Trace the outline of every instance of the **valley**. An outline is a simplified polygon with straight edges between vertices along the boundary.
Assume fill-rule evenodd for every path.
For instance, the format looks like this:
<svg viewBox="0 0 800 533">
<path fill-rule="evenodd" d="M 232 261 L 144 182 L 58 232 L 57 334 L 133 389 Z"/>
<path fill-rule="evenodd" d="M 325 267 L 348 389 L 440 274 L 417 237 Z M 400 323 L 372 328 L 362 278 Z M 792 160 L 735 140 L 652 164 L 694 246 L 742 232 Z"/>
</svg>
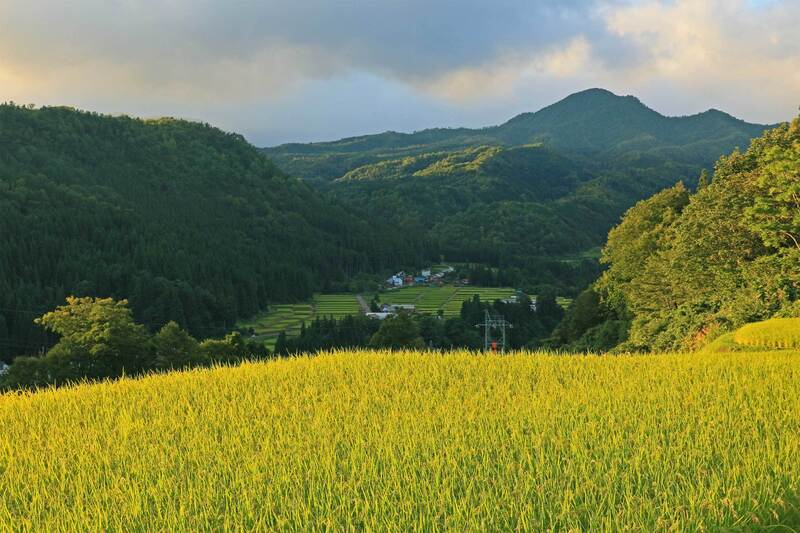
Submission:
<svg viewBox="0 0 800 533">
<path fill-rule="evenodd" d="M 510 0 L 307 2 L 0 0 L 0 532 L 430 532 L 485 533 L 570 532 L 800 532 L 800 3 L 796 0 Z"/>
</svg>

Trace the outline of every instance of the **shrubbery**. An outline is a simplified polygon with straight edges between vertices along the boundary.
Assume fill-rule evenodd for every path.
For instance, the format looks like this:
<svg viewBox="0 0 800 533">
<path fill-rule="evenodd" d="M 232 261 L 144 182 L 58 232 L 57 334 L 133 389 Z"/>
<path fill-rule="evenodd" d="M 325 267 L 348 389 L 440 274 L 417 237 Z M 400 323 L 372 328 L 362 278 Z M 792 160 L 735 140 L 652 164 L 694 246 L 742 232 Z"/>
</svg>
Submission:
<svg viewBox="0 0 800 533">
<path fill-rule="evenodd" d="M 98 379 L 140 374 L 149 371 L 178 369 L 222 363 L 232 363 L 248 358 L 263 358 L 270 354 L 263 345 L 244 341 L 237 331 L 220 340 L 209 339 L 199 343 L 174 322 L 169 322 L 152 337 L 143 326 L 135 322 L 126 300 L 68 297 L 66 305 L 44 315 L 36 322 L 61 338 L 43 357 L 17 357 L 5 374 L 0 377 L 0 387 L 5 388 L 23 388 L 47 385 L 60 385 L 85 379 Z"/>
</svg>

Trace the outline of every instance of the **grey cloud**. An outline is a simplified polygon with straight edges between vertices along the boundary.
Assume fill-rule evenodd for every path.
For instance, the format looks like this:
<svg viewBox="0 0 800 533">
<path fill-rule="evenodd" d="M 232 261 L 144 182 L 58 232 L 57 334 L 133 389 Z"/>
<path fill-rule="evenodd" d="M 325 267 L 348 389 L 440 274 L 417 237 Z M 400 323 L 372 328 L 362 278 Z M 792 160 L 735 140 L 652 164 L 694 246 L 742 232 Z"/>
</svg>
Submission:
<svg viewBox="0 0 800 533">
<path fill-rule="evenodd" d="M 266 69 L 284 61 L 277 56 L 288 54 L 287 62 L 274 76 L 324 77 L 352 69 L 363 69 L 401 79 L 421 79 L 439 75 L 445 70 L 485 64 L 506 50 L 531 51 L 566 40 L 582 32 L 599 33 L 600 21 L 592 15 L 595 0 L 492 1 L 480 0 L 400 0 L 371 1 L 292 0 L 248 1 L 172 0 L 163 1 L 77 0 L 68 3 L 54 0 L 5 0 L 0 7 L 0 44 L 6 60 L 32 65 L 73 64 L 86 60 L 124 65 L 142 78 L 182 78 L 192 69 L 260 61 Z"/>
</svg>

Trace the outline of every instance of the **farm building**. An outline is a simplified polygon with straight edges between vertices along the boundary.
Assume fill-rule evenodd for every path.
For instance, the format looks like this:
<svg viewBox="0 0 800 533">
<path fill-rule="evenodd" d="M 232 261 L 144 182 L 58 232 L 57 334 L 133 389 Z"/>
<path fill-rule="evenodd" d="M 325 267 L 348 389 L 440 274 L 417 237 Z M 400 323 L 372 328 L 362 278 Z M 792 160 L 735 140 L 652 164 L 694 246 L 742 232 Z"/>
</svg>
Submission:
<svg viewBox="0 0 800 533">
<path fill-rule="evenodd" d="M 395 275 L 387 279 L 386 283 L 391 286 L 394 287 L 402 287 L 404 284 L 404 277 L 402 277 L 398 275 Z"/>
</svg>

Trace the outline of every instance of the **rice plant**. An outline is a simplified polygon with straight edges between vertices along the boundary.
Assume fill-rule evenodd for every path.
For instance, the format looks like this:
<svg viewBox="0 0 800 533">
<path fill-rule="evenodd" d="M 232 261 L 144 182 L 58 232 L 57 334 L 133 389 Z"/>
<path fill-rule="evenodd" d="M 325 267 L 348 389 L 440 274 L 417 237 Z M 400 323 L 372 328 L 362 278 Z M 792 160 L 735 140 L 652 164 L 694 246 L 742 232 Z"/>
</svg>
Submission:
<svg viewBox="0 0 800 533">
<path fill-rule="evenodd" d="M 506 356 L 355 351 L 161 375 L 0 397 L 0 530 L 77 531 L 335 530 L 452 531 L 630 530 L 649 531 L 745 530 L 800 522 L 800 352 L 642 356 L 561 356 L 523 352 Z"/>
</svg>

